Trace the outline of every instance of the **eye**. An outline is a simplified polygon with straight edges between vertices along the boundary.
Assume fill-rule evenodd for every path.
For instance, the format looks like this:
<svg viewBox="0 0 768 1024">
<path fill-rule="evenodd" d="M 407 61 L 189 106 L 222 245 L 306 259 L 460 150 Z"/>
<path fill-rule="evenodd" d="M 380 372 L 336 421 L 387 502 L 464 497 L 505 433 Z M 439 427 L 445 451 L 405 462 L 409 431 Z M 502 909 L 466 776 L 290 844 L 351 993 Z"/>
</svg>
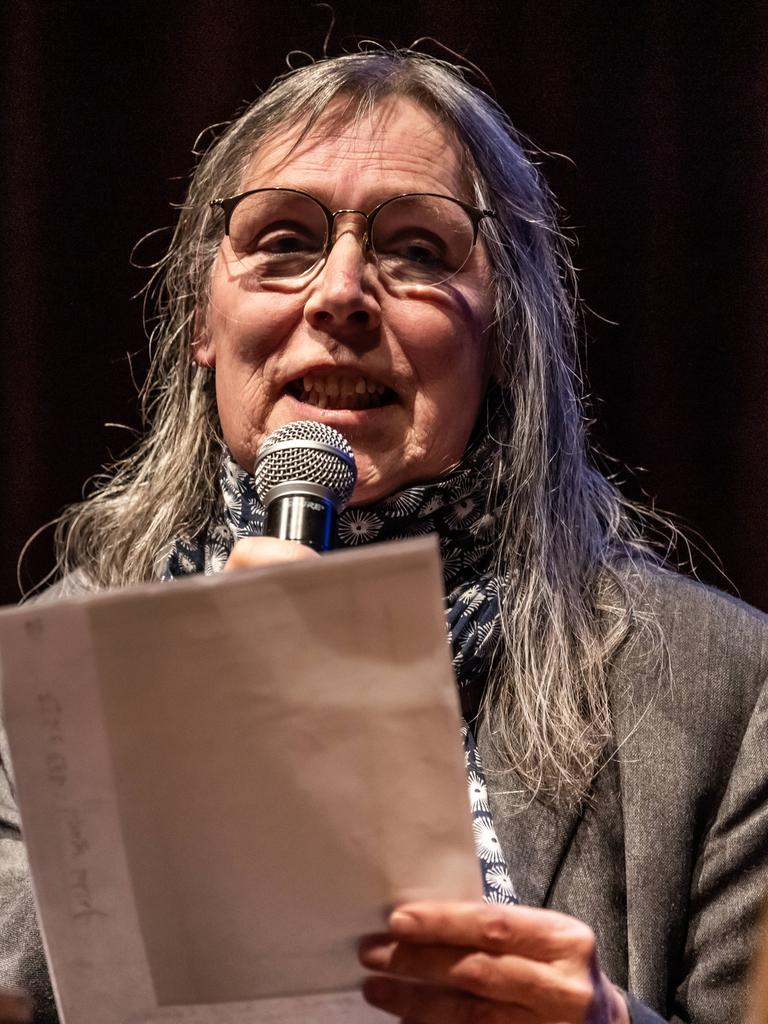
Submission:
<svg viewBox="0 0 768 1024">
<path fill-rule="evenodd" d="M 427 266 L 444 266 L 445 262 L 440 253 L 436 252 L 434 247 L 421 242 L 414 242 L 402 247 L 400 254 L 402 258 L 416 264 Z"/>
<path fill-rule="evenodd" d="M 321 250 L 323 246 L 323 240 L 305 226 L 296 224 L 271 224 L 259 232 L 252 239 L 247 251 L 254 253 L 261 253 L 267 255 L 288 255 L 300 253 L 315 253 Z"/>
<path fill-rule="evenodd" d="M 409 230 L 401 230 L 394 234 L 374 238 L 374 247 L 378 257 L 385 260 L 400 260 L 417 266 L 430 267 L 445 267 L 447 263 L 446 247 L 442 239 L 430 232 Z"/>
</svg>

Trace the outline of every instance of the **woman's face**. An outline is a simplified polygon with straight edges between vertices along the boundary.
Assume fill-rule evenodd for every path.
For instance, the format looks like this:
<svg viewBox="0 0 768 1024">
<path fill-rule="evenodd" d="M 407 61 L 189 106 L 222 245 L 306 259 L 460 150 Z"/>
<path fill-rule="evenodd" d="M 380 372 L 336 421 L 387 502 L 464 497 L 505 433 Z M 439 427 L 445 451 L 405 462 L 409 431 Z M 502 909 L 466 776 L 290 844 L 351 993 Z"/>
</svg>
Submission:
<svg viewBox="0 0 768 1024">
<path fill-rule="evenodd" d="M 353 213 L 336 218 L 336 241 L 320 270 L 287 289 L 255 281 L 235 255 L 227 237 L 222 241 L 212 273 L 210 300 L 194 357 L 199 363 L 215 368 L 217 401 L 224 437 L 235 460 L 250 473 L 259 448 L 269 434 L 290 421 L 308 419 L 325 422 L 345 435 L 355 451 L 358 469 L 354 503 L 375 501 L 410 483 L 436 477 L 460 460 L 479 412 L 487 381 L 489 335 L 492 318 L 491 273 L 484 246 L 478 242 L 463 269 L 445 285 L 390 285 L 361 247 L 364 220 Z M 239 190 L 278 186 L 300 189 L 317 197 L 332 211 L 348 209 L 368 212 L 385 199 L 400 193 L 427 192 L 467 199 L 455 141 L 433 116 L 413 101 L 393 97 L 355 124 L 335 128 L 323 117 L 297 147 L 298 129 L 277 133 L 254 153 Z M 374 398 L 358 398 L 362 382 Z"/>
</svg>

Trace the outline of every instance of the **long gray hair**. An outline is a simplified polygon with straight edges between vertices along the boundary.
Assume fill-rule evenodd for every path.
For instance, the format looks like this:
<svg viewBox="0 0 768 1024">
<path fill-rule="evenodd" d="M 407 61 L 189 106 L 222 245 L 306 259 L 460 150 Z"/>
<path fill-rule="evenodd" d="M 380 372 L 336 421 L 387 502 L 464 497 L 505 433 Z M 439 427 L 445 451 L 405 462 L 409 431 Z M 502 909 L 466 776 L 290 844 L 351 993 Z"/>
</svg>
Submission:
<svg viewBox="0 0 768 1024">
<path fill-rule="evenodd" d="M 484 708 L 496 743 L 528 792 L 553 799 L 582 799 L 610 741 L 611 718 L 606 680 L 608 662 L 631 628 L 631 605 L 616 568 L 620 561 L 648 555 L 631 509 L 588 459 L 576 356 L 576 303 L 571 264 L 556 223 L 552 198 L 504 112 L 451 64 L 411 51 L 374 50 L 320 61 L 281 78 L 230 125 L 200 159 L 169 250 L 152 282 L 158 311 L 151 334 L 152 364 L 140 398 L 147 431 L 134 451 L 98 482 L 94 495 L 66 512 L 56 528 L 60 570 L 80 569 L 95 586 L 108 587 L 155 577 L 174 538 L 197 535 L 213 512 L 222 441 L 211 371 L 192 362 L 198 318 L 206 307 L 211 270 L 221 238 L 221 224 L 207 208 L 210 198 L 235 194 L 255 148 L 278 129 L 301 125 L 306 133 L 335 99 L 344 97 L 343 118 L 360 118 L 385 96 L 406 96 L 420 103 L 454 131 L 474 203 L 495 210 L 498 218 L 484 225 L 484 238 L 495 273 L 494 372 L 493 408 L 484 410 L 495 445 L 488 500 L 499 518 L 498 573 L 513 582 L 502 601 L 502 632 Z"/>
</svg>

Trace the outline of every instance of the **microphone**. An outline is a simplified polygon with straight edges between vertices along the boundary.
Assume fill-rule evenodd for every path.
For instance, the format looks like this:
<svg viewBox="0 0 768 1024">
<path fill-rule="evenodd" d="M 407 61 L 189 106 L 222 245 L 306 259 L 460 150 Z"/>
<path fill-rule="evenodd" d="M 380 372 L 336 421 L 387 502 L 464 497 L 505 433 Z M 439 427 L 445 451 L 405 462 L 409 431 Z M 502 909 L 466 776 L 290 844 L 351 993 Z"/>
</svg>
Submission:
<svg viewBox="0 0 768 1024">
<path fill-rule="evenodd" d="M 302 543 L 320 552 L 328 550 L 334 546 L 337 517 L 350 499 L 357 477 L 355 459 L 350 445 L 340 433 L 326 424 L 308 420 L 291 422 L 273 432 L 259 450 L 254 469 L 255 486 L 258 496 L 266 510 L 264 535 Z"/>
</svg>

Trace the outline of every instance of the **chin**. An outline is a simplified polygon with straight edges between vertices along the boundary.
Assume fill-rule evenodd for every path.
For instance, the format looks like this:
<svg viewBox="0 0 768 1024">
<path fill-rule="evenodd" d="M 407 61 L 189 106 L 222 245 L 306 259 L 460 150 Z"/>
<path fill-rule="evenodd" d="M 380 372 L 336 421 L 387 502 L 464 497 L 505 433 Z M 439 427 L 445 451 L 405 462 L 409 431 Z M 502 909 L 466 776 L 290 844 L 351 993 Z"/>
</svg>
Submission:
<svg viewBox="0 0 768 1024">
<path fill-rule="evenodd" d="M 386 485 L 382 482 L 374 484 L 356 484 L 351 498 L 348 504 L 350 507 L 373 504 L 387 497 L 391 494 L 400 489 L 402 485 L 396 484 Z"/>
<path fill-rule="evenodd" d="M 409 478 L 406 474 L 394 472 L 387 472 L 369 463 L 364 454 L 356 452 L 356 460 L 358 475 L 357 481 L 349 505 L 354 506 L 370 504 L 381 500 L 406 486 Z"/>
</svg>

